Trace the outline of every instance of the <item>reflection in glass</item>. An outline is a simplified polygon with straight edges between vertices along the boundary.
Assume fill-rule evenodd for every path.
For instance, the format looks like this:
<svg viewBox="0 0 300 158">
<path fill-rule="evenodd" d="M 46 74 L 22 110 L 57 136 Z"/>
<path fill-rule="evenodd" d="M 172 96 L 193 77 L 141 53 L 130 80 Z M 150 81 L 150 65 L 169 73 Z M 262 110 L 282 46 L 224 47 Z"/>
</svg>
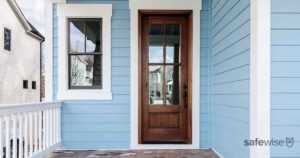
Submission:
<svg viewBox="0 0 300 158">
<path fill-rule="evenodd" d="M 164 25 L 158 24 L 152 24 L 150 27 L 149 44 L 149 63 L 161 63 L 164 61 L 163 57 L 164 39 L 163 41 L 164 31 Z"/>
<path fill-rule="evenodd" d="M 163 104 L 163 66 L 149 66 L 149 104 L 153 104 L 157 105 L 158 104 Z"/>
<path fill-rule="evenodd" d="M 101 55 L 71 55 L 70 58 L 70 86 L 73 87 L 88 86 L 99 87 L 101 84 L 101 63 L 97 63 L 102 61 L 101 60 Z"/>
<path fill-rule="evenodd" d="M 87 53 L 92 52 L 97 52 L 99 53 L 101 49 L 100 47 L 101 41 L 100 36 L 101 38 L 101 21 L 86 21 L 86 51 Z"/>
<path fill-rule="evenodd" d="M 70 24 L 69 28 L 70 30 L 70 53 L 74 53 L 85 52 L 85 46 L 84 23 L 83 21 L 71 21 Z"/>
<path fill-rule="evenodd" d="M 178 24 L 168 24 L 165 26 L 166 34 L 166 63 L 179 63 L 180 61 L 180 25 Z"/>
<path fill-rule="evenodd" d="M 179 104 L 180 96 L 180 66 L 166 66 L 166 75 L 165 73 L 166 79 L 166 104 L 169 105 L 175 105 Z"/>
</svg>

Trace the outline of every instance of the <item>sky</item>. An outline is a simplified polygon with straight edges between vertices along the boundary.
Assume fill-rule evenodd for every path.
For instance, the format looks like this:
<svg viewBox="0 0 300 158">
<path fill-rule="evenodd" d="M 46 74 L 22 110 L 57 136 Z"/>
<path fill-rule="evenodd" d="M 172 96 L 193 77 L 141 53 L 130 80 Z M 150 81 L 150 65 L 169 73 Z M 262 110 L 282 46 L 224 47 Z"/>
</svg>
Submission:
<svg viewBox="0 0 300 158">
<path fill-rule="evenodd" d="M 44 7 L 44 1 L 46 0 L 16 0 L 16 1 L 21 9 L 23 13 L 29 22 L 36 27 L 39 31 L 41 33 L 44 35 L 45 30 L 44 27 L 44 12 L 45 14 Z"/>
</svg>

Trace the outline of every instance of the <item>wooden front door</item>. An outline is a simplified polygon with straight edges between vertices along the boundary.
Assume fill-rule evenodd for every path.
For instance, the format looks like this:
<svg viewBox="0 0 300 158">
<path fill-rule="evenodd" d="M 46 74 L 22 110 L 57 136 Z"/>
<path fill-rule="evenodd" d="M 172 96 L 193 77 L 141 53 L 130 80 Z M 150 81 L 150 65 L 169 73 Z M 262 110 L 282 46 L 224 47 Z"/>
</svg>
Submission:
<svg viewBox="0 0 300 158">
<path fill-rule="evenodd" d="M 142 139 L 141 143 L 191 143 L 191 124 L 190 117 L 191 113 L 190 96 L 189 91 L 191 84 L 188 82 L 189 78 L 189 52 L 188 48 L 189 24 L 189 20 L 188 16 L 180 15 L 156 15 L 144 15 L 141 19 L 140 31 L 141 45 L 141 65 L 141 71 L 140 79 L 142 83 L 141 86 L 141 113 Z"/>
</svg>

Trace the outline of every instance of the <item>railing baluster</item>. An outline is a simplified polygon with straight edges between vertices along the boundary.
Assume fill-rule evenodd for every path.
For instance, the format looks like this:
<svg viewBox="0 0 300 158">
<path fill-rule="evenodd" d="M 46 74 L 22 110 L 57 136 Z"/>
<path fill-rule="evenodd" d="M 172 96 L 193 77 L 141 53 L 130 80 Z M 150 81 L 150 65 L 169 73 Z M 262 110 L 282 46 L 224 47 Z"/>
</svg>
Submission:
<svg viewBox="0 0 300 158">
<path fill-rule="evenodd" d="M 28 156 L 28 114 L 27 112 L 24 116 L 25 123 L 24 124 L 24 158 L 27 158 Z"/>
<path fill-rule="evenodd" d="M 6 148 L 6 152 L 5 154 L 6 158 L 10 158 L 11 157 L 10 146 L 10 117 L 8 116 L 7 115 L 5 119 L 6 121 L 6 129 L 5 140 L 6 146 L 5 144 Z"/>
<path fill-rule="evenodd" d="M 56 120 L 55 118 L 56 122 L 56 143 L 60 142 L 59 141 L 59 131 L 58 133 L 59 128 L 59 124 L 58 120 L 59 114 L 58 109 L 55 109 L 56 113 Z"/>
<path fill-rule="evenodd" d="M 53 110 L 52 109 L 48 111 L 50 111 L 50 146 L 54 145 L 53 144 Z"/>
<path fill-rule="evenodd" d="M 42 137 L 43 145 L 43 150 L 47 149 L 46 148 L 46 112 L 44 111 L 42 112 L 43 118 L 43 125 L 42 130 L 43 128 L 42 132 L 43 130 L 43 139 Z"/>
<path fill-rule="evenodd" d="M 37 153 L 38 149 L 37 151 L 38 147 L 38 121 L 37 112 L 34 112 L 34 153 Z"/>
<path fill-rule="evenodd" d="M 0 158 L 3 158 L 4 153 L 3 152 L 3 122 L 1 121 L 3 121 L 1 116 L 0 118 Z"/>
<path fill-rule="evenodd" d="M 58 136 L 59 140 L 60 143 L 61 139 L 61 110 L 59 107 L 58 112 L 58 127 L 59 131 L 58 129 L 58 134 L 59 138 Z"/>
<path fill-rule="evenodd" d="M 13 127 L 12 132 L 13 132 L 12 136 L 13 134 L 13 139 L 12 144 L 13 142 L 12 146 L 13 146 L 12 154 L 13 158 L 17 158 L 17 122 L 16 115 L 12 115 Z"/>
<path fill-rule="evenodd" d="M 50 113 L 49 110 L 46 110 L 46 148 L 50 147 L 50 118 L 49 120 L 50 116 L 49 118 Z"/>
<path fill-rule="evenodd" d="M 29 114 L 29 156 L 32 156 L 33 154 L 33 114 L 31 111 Z"/>
<path fill-rule="evenodd" d="M 20 114 L 18 115 L 19 123 L 19 158 L 23 158 L 23 119 L 22 114 Z"/>
<path fill-rule="evenodd" d="M 39 143 L 38 141 L 39 146 L 38 150 L 39 152 L 42 151 L 42 113 L 40 110 L 38 113 L 38 118 L 39 126 L 38 124 L 39 129 L 38 127 L 39 138 L 38 136 Z"/>
</svg>

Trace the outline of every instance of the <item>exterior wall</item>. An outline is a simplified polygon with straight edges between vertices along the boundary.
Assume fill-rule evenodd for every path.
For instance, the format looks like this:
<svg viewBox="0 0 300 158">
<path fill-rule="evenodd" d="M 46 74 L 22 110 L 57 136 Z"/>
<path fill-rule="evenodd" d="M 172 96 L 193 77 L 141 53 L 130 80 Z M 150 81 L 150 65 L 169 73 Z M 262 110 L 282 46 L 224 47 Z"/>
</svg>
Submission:
<svg viewBox="0 0 300 158">
<path fill-rule="evenodd" d="M 250 138 L 250 56 L 250 0 L 212 0 L 211 9 L 211 82 L 211 143 L 211 147 L 220 153 L 224 158 L 248 158 L 250 153 L 249 147 L 244 147 L 243 141 Z"/>
<path fill-rule="evenodd" d="M 211 5 L 210 0 L 202 0 L 202 6 L 200 24 L 201 24 L 200 29 L 201 29 L 200 34 L 201 37 L 200 42 L 200 82 L 201 80 L 200 87 L 200 121 L 200 148 L 210 148 L 211 143 L 210 142 L 211 138 L 210 121 L 210 85 L 209 87 L 210 81 L 210 66 L 211 62 L 210 45 L 210 25 L 211 19 L 210 21 L 211 8 L 210 10 Z"/>
<path fill-rule="evenodd" d="M 94 3 L 113 4 L 112 29 L 112 87 L 113 99 L 110 101 L 64 101 L 62 109 L 62 144 L 64 148 L 73 149 L 126 149 L 130 148 L 130 36 L 130 14 L 128 1 L 120 0 L 102 1 L 104 0 L 94 0 L 86 1 L 72 0 L 67 3 Z M 57 86 L 57 44 L 57 13 L 56 5 L 54 5 L 53 16 L 54 17 L 53 54 L 54 88 L 54 98 L 56 98 Z"/>
<path fill-rule="evenodd" d="M 300 17 L 300 1 L 296 0 L 271 0 L 271 59 L 272 63 L 271 68 L 271 138 L 278 139 L 286 139 L 286 137 L 294 137 L 296 142 L 292 148 L 285 147 L 271 147 L 271 157 L 299 157 L 300 155 L 300 114 L 300 85 L 299 87 L 300 79 L 300 73 L 299 69 L 300 65 L 300 25 L 299 21 Z"/>
<path fill-rule="evenodd" d="M 24 28 L 21 23 L 17 18 L 13 11 L 9 5 L 6 0 L 0 0 L 0 8 L 1 12 L 0 17 L 0 74 L 1 78 L 0 83 L 0 104 L 10 104 L 30 102 L 39 102 L 40 100 L 40 46 L 40 41 L 33 37 L 27 34 Z M 11 52 L 4 50 L 4 27 L 10 29 L 12 38 L 11 41 Z M 31 82 L 36 80 L 37 89 L 34 91 L 31 87 Z M 28 80 L 28 89 L 23 89 L 23 80 Z"/>
</svg>

